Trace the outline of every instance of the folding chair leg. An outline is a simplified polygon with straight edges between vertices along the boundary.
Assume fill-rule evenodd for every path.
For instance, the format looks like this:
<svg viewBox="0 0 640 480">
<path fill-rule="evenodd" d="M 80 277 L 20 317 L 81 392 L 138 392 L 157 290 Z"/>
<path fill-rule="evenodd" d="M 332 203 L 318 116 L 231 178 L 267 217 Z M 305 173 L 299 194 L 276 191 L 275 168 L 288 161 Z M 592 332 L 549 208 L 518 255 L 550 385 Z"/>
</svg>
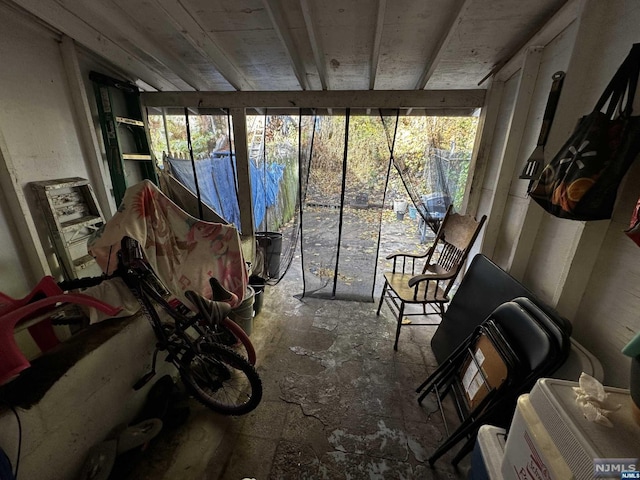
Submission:
<svg viewBox="0 0 640 480">
<path fill-rule="evenodd" d="M 433 390 L 434 386 L 441 386 L 443 381 L 447 380 L 453 371 L 457 368 L 457 363 L 453 361 L 441 364 L 416 390 L 416 393 L 420 393 L 424 389 L 425 389 L 418 399 L 418 403 L 421 403 L 424 398 Z"/>
<path fill-rule="evenodd" d="M 452 465 L 457 466 L 462 459 L 468 454 L 472 451 L 475 445 L 477 435 L 475 436 L 471 436 L 451 461 Z"/>
<path fill-rule="evenodd" d="M 401 302 L 398 315 L 396 334 L 395 338 L 394 351 L 398 351 L 398 341 L 402 324 L 402 320 L 404 312 L 404 302 Z"/>
<path fill-rule="evenodd" d="M 467 435 L 471 435 L 475 442 L 478 430 L 482 424 L 482 419 L 473 420 L 472 418 L 468 418 L 448 437 L 428 459 L 428 463 L 432 467 L 437 460 L 458 443 Z"/>
<path fill-rule="evenodd" d="M 388 284 L 388 283 L 385 279 L 385 284 L 384 284 L 378 307 L 376 314 L 377 315 L 379 316 L 386 292 Z"/>
<path fill-rule="evenodd" d="M 503 397 L 497 400 L 495 403 L 491 404 L 494 395 L 490 394 L 482 400 L 476 409 L 483 412 L 478 417 L 468 416 L 458 427 L 438 448 L 429 458 L 427 462 L 433 467 L 434 462 L 464 438 L 470 436 L 471 438 L 467 443 L 475 441 L 480 426 L 487 423 L 491 416 L 492 412 L 499 411 L 506 403 L 508 399 L 512 399 L 512 396 Z M 469 452 L 468 448 L 473 446 L 473 442 L 469 445 L 465 445 L 454 459 L 457 462 L 465 455 Z"/>
<path fill-rule="evenodd" d="M 416 390 L 417 394 L 427 386 L 429 390 L 421 395 L 419 402 L 432 390 L 433 386 L 436 382 L 440 382 L 450 376 L 453 370 L 459 367 L 460 363 L 466 354 L 468 346 L 473 342 L 478 333 L 477 328 L 471 335 L 450 354 L 448 358 L 439 365 Z"/>
</svg>

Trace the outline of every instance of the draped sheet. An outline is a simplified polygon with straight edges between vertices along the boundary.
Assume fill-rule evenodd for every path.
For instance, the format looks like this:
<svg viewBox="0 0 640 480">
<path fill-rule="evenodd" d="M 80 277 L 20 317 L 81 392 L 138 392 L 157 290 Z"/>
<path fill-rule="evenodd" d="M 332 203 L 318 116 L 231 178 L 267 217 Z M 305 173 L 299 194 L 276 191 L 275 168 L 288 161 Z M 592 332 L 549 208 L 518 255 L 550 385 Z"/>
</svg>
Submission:
<svg viewBox="0 0 640 480">
<path fill-rule="evenodd" d="M 88 243 L 88 250 L 105 273 L 112 273 L 118 265 L 117 255 L 123 237 L 128 236 L 138 241 L 142 247 L 148 262 L 167 289 L 185 304 L 190 305 L 183 292 L 193 290 L 210 299 L 211 293 L 209 278 L 214 276 L 226 288 L 238 297 L 230 303 L 233 308 L 243 300 L 248 282 L 247 268 L 242 253 L 240 239 L 237 229 L 232 226 L 198 220 L 181 209 L 167 197 L 151 181 L 145 180 L 128 188 L 117 213 L 97 231 Z"/>
</svg>

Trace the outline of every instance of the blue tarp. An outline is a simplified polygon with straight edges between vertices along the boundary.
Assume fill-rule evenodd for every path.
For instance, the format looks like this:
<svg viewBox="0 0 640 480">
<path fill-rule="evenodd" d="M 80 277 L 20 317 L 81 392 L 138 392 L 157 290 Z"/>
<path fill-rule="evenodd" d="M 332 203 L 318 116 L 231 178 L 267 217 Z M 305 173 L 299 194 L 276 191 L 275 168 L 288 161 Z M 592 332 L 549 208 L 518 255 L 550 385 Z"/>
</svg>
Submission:
<svg viewBox="0 0 640 480">
<path fill-rule="evenodd" d="M 202 201 L 227 221 L 239 227 L 240 219 L 235 180 L 235 157 L 231 157 L 228 152 L 217 152 L 208 157 L 195 161 L 198 184 Z M 264 168 L 258 167 L 252 159 L 250 165 L 250 173 L 252 188 L 252 196 L 254 219 L 254 228 L 258 228 L 263 221 L 266 213 L 266 209 L 276 203 L 279 192 L 280 184 L 284 171 L 284 165 L 276 164 L 271 164 Z M 196 195 L 195 182 L 191 160 L 168 157 L 173 175 L 191 191 Z"/>
</svg>

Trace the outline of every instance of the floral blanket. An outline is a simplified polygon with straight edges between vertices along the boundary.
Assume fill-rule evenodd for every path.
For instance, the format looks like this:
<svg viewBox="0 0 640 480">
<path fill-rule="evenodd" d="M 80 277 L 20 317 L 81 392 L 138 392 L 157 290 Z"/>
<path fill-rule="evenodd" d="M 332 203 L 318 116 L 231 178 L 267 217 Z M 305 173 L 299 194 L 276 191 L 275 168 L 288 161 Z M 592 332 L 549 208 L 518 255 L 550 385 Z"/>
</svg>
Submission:
<svg viewBox="0 0 640 480">
<path fill-rule="evenodd" d="M 116 214 L 97 231 L 88 243 L 88 250 L 105 273 L 112 273 L 118 265 L 117 255 L 123 237 L 128 236 L 138 241 L 142 247 L 147 260 L 159 278 L 171 293 L 186 304 L 190 304 L 184 295 L 185 290 L 194 290 L 206 297 L 211 298 L 210 277 L 216 277 L 223 286 L 238 296 L 230 302 L 233 308 L 243 300 L 248 282 L 247 268 L 242 254 L 239 234 L 234 226 L 207 222 L 196 219 L 181 209 L 160 191 L 152 182 L 146 180 L 128 188 Z"/>
</svg>

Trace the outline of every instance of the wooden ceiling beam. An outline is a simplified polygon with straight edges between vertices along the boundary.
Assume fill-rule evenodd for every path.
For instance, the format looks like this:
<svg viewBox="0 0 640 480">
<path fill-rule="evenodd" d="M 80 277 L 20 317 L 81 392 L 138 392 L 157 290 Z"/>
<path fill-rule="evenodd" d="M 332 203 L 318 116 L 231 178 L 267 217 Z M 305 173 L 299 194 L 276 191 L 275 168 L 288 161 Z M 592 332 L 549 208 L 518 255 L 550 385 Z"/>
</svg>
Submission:
<svg viewBox="0 0 640 480">
<path fill-rule="evenodd" d="M 149 107 L 161 107 L 234 108 L 282 108 L 327 109 L 354 108 L 389 109 L 402 108 L 454 110 L 455 109 L 470 109 L 482 107 L 484 103 L 485 90 L 410 90 L 406 91 L 394 90 L 318 91 L 216 92 L 142 92 L 141 97 L 143 104 Z"/>
<path fill-rule="evenodd" d="M 309 90 L 310 88 L 306 75 L 305 69 L 286 21 L 280 6 L 280 2 L 276 0 L 263 0 L 263 3 L 276 32 L 284 47 L 286 53 L 291 63 L 295 75 L 302 90 Z"/>
<path fill-rule="evenodd" d="M 157 42 L 150 40 L 137 23 L 131 20 L 128 14 L 110 2 L 87 2 L 83 0 L 75 0 L 66 4 L 73 7 L 74 12 L 90 25 L 96 25 L 104 35 L 122 45 L 124 41 L 131 44 L 166 67 L 175 74 L 190 87 L 195 90 L 210 90 L 211 86 L 200 74 L 184 64 L 181 60 L 170 53 Z"/>
<path fill-rule="evenodd" d="M 133 52 L 127 51 L 58 3 L 38 0 L 13 0 L 16 4 L 74 40 L 79 44 L 103 57 L 121 70 L 139 78 L 156 90 L 175 90 L 180 88 L 168 80 L 159 72 L 145 65 L 143 61 L 135 56 Z"/>
<path fill-rule="evenodd" d="M 378 0 L 378 4 L 373 44 L 370 67 L 369 88 L 372 91 L 375 87 L 375 83 L 380 52 L 381 41 L 382 37 L 386 7 L 386 0 Z"/>
<path fill-rule="evenodd" d="M 451 40 L 455 34 L 458 25 L 470 7 L 472 0 L 459 1 L 459 8 L 456 9 L 456 14 L 451 16 L 451 21 L 443 31 L 439 38 L 438 44 L 434 49 L 415 87 L 418 91 L 424 89 L 444 55 L 444 53 Z"/>
<path fill-rule="evenodd" d="M 533 36 L 513 51 L 506 55 L 504 60 L 495 65 L 489 73 L 478 85 L 495 73 L 497 79 L 501 81 L 505 81 L 521 68 L 522 62 L 530 47 L 538 46 L 544 47 L 569 26 L 580 14 L 583 4 L 583 0 L 570 0 L 557 11 L 550 18 Z"/>
<path fill-rule="evenodd" d="M 324 54 L 318 34 L 318 30 L 315 23 L 309 2 L 308 0 L 300 0 L 301 9 L 303 14 L 305 24 L 312 49 L 321 85 L 323 90 L 329 90 L 325 61 L 324 60 Z"/>
<path fill-rule="evenodd" d="M 226 54 L 215 42 L 196 20 L 197 16 L 195 12 L 188 11 L 182 2 L 174 0 L 155 0 L 157 5 L 163 10 L 167 17 L 174 25 L 177 31 L 202 55 L 210 60 L 214 66 L 222 76 L 231 86 L 237 90 L 253 90 L 254 88 L 250 81 L 246 79 L 240 70 L 229 58 Z"/>
</svg>

